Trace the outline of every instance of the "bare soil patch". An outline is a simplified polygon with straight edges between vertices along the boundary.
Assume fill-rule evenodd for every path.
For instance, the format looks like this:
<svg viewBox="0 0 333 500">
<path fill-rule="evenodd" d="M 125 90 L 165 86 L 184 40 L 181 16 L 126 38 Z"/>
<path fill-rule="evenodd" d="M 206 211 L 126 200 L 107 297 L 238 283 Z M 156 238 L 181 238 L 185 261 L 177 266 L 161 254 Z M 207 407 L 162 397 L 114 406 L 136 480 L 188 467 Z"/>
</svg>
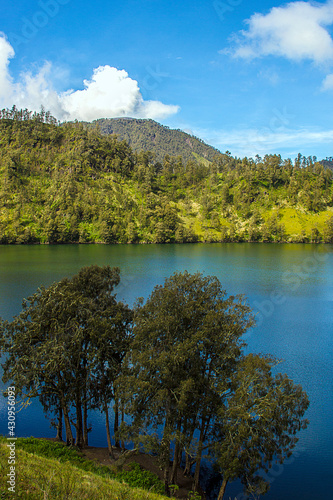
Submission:
<svg viewBox="0 0 333 500">
<path fill-rule="evenodd" d="M 111 467 L 123 456 L 121 448 L 113 447 L 114 458 L 110 457 L 107 447 L 97 447 L 87 446 L 79 451 L 87 458 L 98 464 Z M 128 457 L 124 458 L 124 463 L 123 467 L 126 471 L 126 466 L 132 462 L 138 463 L 143 468 L 157 475 L 162 482 L 163 480 L 163 472 L 158 466 L 156 458 L 150 455 L 141 452 L 137 452 L 134 454 L 130 454 Z M 190 476 L 184 476 L 183 469 L 178 468 L 177 473 L 177 485 L 179 486 L 179 490 L 174 494 L 173 498 L 182 499 L 184 500 L 188 498 L 188 494 L 192 490 L 193 482 L 193 478 Z M 201 490 L 200 492 L 202 500 L 206 499 L 205 493 Z M 60 441 L 55 438 L 46 438 L 51 441 Z"/>
<path fill-rule="evenodd" d="M 114 459 L 109 456 L 108 449 L 88 446 L 81 451 L 87 458 L 105 466 L 111 466 L 115 464 L 118 459 L 122 456 L 121 449 L 113 447 L 114 455 Z M 127 465 L 132 462 L 136 462 L 145 469 L 156 474 L 163 482 L 163 472 L 159 467 L 155 458 L 149 455 L 139 452 L 126 458 L 124 465 L 125 470 Z M 178 467 L 177 474 L 177 482 L 179 489 L 174 496 L 176 498 L 185 500 L 192 489 L 193 481 L 192 477 L 185 476 L 182 469 Z M 203 491 L 200 491 L 203 500 L 206 498 Z"/>
</svg>

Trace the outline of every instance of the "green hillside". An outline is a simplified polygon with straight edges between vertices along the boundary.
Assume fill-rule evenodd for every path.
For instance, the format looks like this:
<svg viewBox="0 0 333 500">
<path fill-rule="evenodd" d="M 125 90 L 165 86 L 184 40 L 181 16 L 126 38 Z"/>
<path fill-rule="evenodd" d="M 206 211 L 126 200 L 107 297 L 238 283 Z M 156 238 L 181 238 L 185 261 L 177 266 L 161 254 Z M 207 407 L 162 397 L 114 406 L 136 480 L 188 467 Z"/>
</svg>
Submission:
<svg viewBox="0 0 333 500">
<path fill-rule="evenodd" d="M 120 140 L 125 140 L 135 152 L 146 151 L 150 151 L 154 153 L 156 162 L 163 162 L 166 155 L 173 156 L 180 156 L 185 163 L 190 160 L 203 161 L 213 161 L 216 156 L 222 154 L 218 150 L 206 144 L 201 140 L 191 135 L 180 130 L 175 130 L 149 119 L 117 118 L 112 119 L 101 119 L 94 122 L 100 129 L 103 134 L 116 134 Z"/>
<path fill-rule="evenodd" d="M 95 127 L 87 128 L 81 123 L 58 124 L 48 115 L 24 115 L 14 110 L 0 120 L 0 243 L 89 243 L 140 243 L 253 241 L 264 242 L 333 242 L 333 172 L 312 159 L 300 156 L 294 161 L 284 160 L 278 155 L 267 155 L 263 158 L 249 159 L 236 159 L 228 155 L 216 156 L 213 161 L 199 163 L 192 159 L 186 162 L 179 157 L 166 156 L 161 164 L 148 152 L 134 152 L 126 141 L 120 141 L 113 135 L 102 135 Z"/>
</svg>

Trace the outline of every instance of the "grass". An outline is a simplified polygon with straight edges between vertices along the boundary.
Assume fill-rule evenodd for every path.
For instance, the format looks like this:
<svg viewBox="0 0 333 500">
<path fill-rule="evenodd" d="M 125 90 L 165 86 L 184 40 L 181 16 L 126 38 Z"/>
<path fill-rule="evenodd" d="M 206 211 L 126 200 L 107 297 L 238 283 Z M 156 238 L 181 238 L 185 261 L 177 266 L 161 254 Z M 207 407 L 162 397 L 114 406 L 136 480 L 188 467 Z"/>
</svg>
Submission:
<svg viewBox="0 0 333 500">
<path fill-rule="evenodd" d="M 142 481 L 146 480 L 147 487 L 153 488 L 149 482 L 149 473 L 136 466 L 132 466 L 131 470 L 127 472 L 128 478 L 124 472 L 120 473 L 119 478 L 115 479 L 117 474 L 111 471 L 108 467 L 100 466 L 85 458 L 76 450 L 59 443 L 31 438 L 25 439 L 21 438 L 16 440 L 16 459 L 15 468 L 16 478 L 15 494 L 8 491 L 7 476 L 9 472 L 7 439 L 0 437 L 0 499 L 18 498 L 22 499 L 65 500 L 85 499 L 116 500 L 161 500 L 165 497 L 147 490 L 134 488 L 141 478 Z M 127 481 L 134 485 L 125 484 L 120 481 Z M 153 479 L 157 483 L 157 476 Z"/>
<path fill-rule="evenodd" d="M 198 162 L 203 164 L 205 167 L 209 167 L 210 166 L 212 162 L 201 156 L 198 153 L 192 152 L 192 154 Z"/>
<path fill-rule="evenodd" d="M 282 210 L 282 215 L 281 222 L 285 224 L 286 228 L 290 234 L 294 233 L 299 234 L 299 230 L 294 229 L 301 227 L 301 231 L 304 230 L 307 235 L 310 235 L 312 228 L 317 227 L 320 232 L 323 232 L 325 226 L 325 222 L 333 215 L 331 210 L 327 210 L 323 211 L 317 213 L 311 212 L 304 213 L 299 210 L 294 209 L 290 208 L 285 208 L 287 209 Z M 298 224 L 299 225 L 295 227 L 294 221 L 297 220 Z"/>
<path fill-rule="evenodd" d="M 287 236 L 294 236 L 301 235 L 302 231 L 307 237 L 311 237 L 311 229 L 316 228 L 322 233 L 324 230 L 325 224 L 330 217 L 332 217 L 333 213 L 330 208 L 324 211 L 317 212 L 319 213 L 300 210 L 299 208 L 293 207 L 285 207 L 278 210 L 272 210 L 263 215 L 265 219 L 266 219 L 276 213 L 278 214 L 279 222 L 284 225 Z"/>
<path fill-rule="evenodd" d="M 103 476 L 111 477 L 115 478 L 115 474 L 111 471 L 109 467 L 95 464 L 94 462 L 86 458 L 74 447 L 67 447 L 64 443 L 51 441 L 44 439 L 39 439 L 31 437 L 29 438 L 18 438 L 16 447 L 20 449 L 32 454 L 47 458 L 56 458 L 60 463 L 69 462 L 73 465 L 87 472 L 91 472 L 98 475 Z"/>
<path fill-rule="evenodd" d="M 118 480 L 122 480 L 128 484 L 133 487 L 139 487 L 151 490 L 153 488 L 157 492 L 162 494 L 164 491 L 164 486 L 163 484 L 154 473 L 147 471 L 142 469 L 138 463 L 133 462 L 128 465 L 128 470 L 120 472 L 116 476 Z"/>
</svg>

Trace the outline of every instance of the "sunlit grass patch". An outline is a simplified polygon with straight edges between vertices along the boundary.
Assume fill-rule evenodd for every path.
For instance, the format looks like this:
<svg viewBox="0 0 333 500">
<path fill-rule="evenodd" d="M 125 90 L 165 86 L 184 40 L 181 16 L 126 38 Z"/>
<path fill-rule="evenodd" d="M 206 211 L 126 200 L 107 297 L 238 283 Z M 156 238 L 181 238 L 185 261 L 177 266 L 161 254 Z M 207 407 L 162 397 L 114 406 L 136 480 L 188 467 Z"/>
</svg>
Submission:
<svg viewBox="0 0 333 500">
<path fill-rule="evenodd" d="M 77 500 L 94 499 L 107 500 L 162 500 L 163 496 L 130 486 L 112 478 L 112 471 L 106 472 L 107 467 L 97 465 L 81 456 L 75 449 L 68 448 L 60 443 L 49 442 L 45 440 L 38 440 L 33 438 L 17 440 L 16 444 L 15 483 L 15 493 L 9 492 L 7 483 L 8 457 L 7 439 L 0 438 L 0 490 L 2 494 L 1 498 L 16 498 L 34 500 L 41 499 L 64 500 L 68 499 Z M 58 458 L 52 458 L 45 456 L 54 453 Z M 84 470 L 89 462 L 92 470 Z M 32 453 L 23 448 L 32 449 Z"/>
<path fill-rule="evenodd" d="M 332 216 L 332 212 L 329 210 L 318 212 L 303 212 L 296 208 L 291 207 L 287 207 L 279 210 L 280 219 L 280 223 L 284 224 L 287 235 L 293 235 L 300 234 L 304 232 L 306 236 L 310 236 L 313 228 L 317 228 L 321 233 L 324 231 L 326 221 Z"/>
</svg>

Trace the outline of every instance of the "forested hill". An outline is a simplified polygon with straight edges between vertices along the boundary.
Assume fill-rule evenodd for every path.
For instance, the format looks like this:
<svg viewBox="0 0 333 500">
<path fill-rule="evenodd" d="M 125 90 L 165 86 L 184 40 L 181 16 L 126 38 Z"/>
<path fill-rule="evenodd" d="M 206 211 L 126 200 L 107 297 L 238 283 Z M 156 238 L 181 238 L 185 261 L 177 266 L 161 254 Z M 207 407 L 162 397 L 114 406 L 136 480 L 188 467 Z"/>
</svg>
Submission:
<svg viewBox="0 0 333 500">
<path fill-rule="evenodd" d="M 68 123 L 60 124 L 47 113 L 35 114 L 15 109 L 0 111 L 0 243 L 48 243 L 93 242 L 116 243 L 223 242 L 333 242 L 333 173 L 311 157 L 298 156 L 294 162 L 282 159 L 280 155 L 267 155 L 263 158 L 249 159 L 237 159 L 225 154 L 216 157 L 212 162 L 202 163 L 166 155 L 162 162 L 158 162 L 151 153 L 142 151 L 135 153 L 125 141 L 120 141 L 113 135 L 102 135 L 96 127 L 88 128 L 81 123 Z"/>
<path fill-rule="evenodd" d="M 144 151 L 149 151 L 155 153 L 155 160 L 162 163 L 166 155 L 175 157 L 180 156 L 184 162 L 191 160 L 197 160 L 198 162 L 213 161 L 216 156 L 221 154 L 221 152 L 205 143 L 200 139 L 180 130 L 171 129 L 156 122 L 150 119 L 115 118 L 111 119 L 101 119 L 92 123 L 99 125 L 102 134 L 116 134 L 122 140 L 126 140 L 131 147 L 135 152 Z"/>
</svg>

